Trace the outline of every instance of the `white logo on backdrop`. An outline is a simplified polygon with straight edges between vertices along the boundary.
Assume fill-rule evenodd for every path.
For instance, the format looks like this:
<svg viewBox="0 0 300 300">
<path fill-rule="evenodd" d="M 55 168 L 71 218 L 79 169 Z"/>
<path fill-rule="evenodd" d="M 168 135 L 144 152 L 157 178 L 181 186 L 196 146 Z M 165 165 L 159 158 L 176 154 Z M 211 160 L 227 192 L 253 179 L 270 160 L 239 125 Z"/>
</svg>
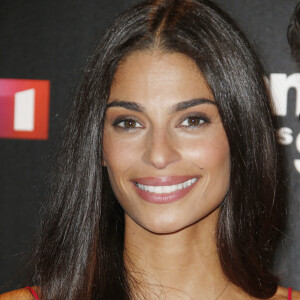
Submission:
<svg viewBox="0 0 300 300">
<path fill-rule="evenodd" d="M 22 91 L 15 93 L 14 100 L 14 130 L 17 131 L 33 131 L 34 129 L 34 118 L 35 96 L 35 89 L 27 89 L 29 90 Z"/>
<path fill-rule="evenodd" d="M 275 106 L 276 114 L 281 117 L 287 117 L 288 97 L 288 93 L 291 88 L 294 88 L 296 92 L 295 103 L 295 114 L 289 117 L 295 118 L 296 117 L 299 123 L 300 105 L 300 73 L 297 73 L 289 75 L 282 73 L 271 73 L 270 76 L 270 86 Z M 300 154 L 300 134 L 299 130 L 300 126 L 297 126 L 298 128 L 294 130 L 288 127 L 283 127 L 279 129 L 279 142 L 283 145 L 287 146 L 295 143 L 296 149 Z M 294 159 L 294 165 L 298 173 L 300 173 L 300 159 Z"/>
</svg>

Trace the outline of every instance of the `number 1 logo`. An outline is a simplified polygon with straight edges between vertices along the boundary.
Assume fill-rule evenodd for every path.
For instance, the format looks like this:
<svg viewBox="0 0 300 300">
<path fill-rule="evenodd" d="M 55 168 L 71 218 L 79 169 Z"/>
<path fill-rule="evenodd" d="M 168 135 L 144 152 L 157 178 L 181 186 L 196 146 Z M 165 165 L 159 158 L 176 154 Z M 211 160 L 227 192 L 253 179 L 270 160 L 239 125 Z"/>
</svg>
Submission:
<svg viewBox="0 0 300 300">
<path fill-rule="evenodd" d="M 46 80 L 30 80 L 8 79 L 0 79 L 0 138 L 45 140 L 48 138 L 49 122 L 49 104 L 50 82 Z"/>
</svg>

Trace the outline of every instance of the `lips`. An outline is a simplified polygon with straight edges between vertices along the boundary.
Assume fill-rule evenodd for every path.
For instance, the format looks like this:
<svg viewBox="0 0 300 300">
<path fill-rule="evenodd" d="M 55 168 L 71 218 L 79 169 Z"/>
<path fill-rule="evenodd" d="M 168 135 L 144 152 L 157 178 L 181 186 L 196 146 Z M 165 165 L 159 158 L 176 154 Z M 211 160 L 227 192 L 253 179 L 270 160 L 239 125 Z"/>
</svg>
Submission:
<svg viewBox="0 0 300 300">
<path fill-rule="evenodd" d="M 160 204 L 164 204 L 173 202 L 178 200 L 183 197 L 194 187 L 198 180 L 200 176 L 168 176 L 164 177 L 152 177 L 136 178 L 132 180 L 135 189 L 140 197 L 141 197 L 148 202 Z"/>
</svg>

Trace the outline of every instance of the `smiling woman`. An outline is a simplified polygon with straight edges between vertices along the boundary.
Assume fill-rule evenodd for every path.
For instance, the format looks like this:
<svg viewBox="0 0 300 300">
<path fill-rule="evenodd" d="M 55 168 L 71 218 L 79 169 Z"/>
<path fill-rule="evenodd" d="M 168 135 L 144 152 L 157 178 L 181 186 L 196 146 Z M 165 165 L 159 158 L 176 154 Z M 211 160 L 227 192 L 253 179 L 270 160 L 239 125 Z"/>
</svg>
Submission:
<svg viewBox="0 0 300 300">
<path fill-rule="evenodd" d="M 276 140 L 277 121 L 272 114 L 272 105 L 264 80 L 264 70 L 248 42 L 232 20 L 213 4 L 205 0 L 149 0 L 141 3 L 119 16 L 107 32 L 87 66 L 77 98 L 66 129 L 64 142 L 57 166 L 56 175 L 40 242 L 35 258 L 36 268 L 35 282 L 40 299 L 231 299 L 291 299 L 292 292 L 278 286 L 278 279 L 271 271 L 274 250 L 284 223 L 285 204 L 280 150 Z M 300 299 L 295 291 L 292 299 Z"/>
<path fill-rule="evenodd" d="M 121 67 L 116 71 L 108 103 L 104 128 L 103 147 L 103 163 L 107 168 L 111 185 L 115 195 L 125 211 L 125 237 L 136 231 L 135 224 L 154 233 L 173 233 L 194 224 L 195 236 L 203 236 L 204 232 L 200 233 L 204 228 L 200 220 L 207 216 L 207 220 L 213 217 L 211 213 L 218 207 L 224 198 L 228 189 L 230 173 L 230 156 L 228 142 L 213 95 L 194 61 L 184 55 L 176 53 L 161 53 L 157 51 L 135 51 L 123 61 Z M 119 149 L 127 149 L 121 153 Z M 207 241 L 212 238 L 208 236 Z"/>
</svg>

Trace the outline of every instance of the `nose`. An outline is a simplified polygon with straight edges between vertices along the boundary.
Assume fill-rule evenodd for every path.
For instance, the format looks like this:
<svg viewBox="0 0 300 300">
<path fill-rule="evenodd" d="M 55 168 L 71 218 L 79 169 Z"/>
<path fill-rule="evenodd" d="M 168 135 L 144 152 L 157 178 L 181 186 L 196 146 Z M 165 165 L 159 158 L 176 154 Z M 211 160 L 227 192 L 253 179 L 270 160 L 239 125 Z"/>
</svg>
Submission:
<svg viewBox="0 0 300 300">
<path fill-rule="evenodd" d="M 162 132 L 155 131 L 148 137 L 147 142 L 147 146 L 145 151 L 143 157 L 144 162 L 153 166 L 158 169 L 164 169 L 169 165 L 179 160 L 180 158 L 180 154 L 174 142 L 171 137 L 167 134 Z"/>
</svg>

